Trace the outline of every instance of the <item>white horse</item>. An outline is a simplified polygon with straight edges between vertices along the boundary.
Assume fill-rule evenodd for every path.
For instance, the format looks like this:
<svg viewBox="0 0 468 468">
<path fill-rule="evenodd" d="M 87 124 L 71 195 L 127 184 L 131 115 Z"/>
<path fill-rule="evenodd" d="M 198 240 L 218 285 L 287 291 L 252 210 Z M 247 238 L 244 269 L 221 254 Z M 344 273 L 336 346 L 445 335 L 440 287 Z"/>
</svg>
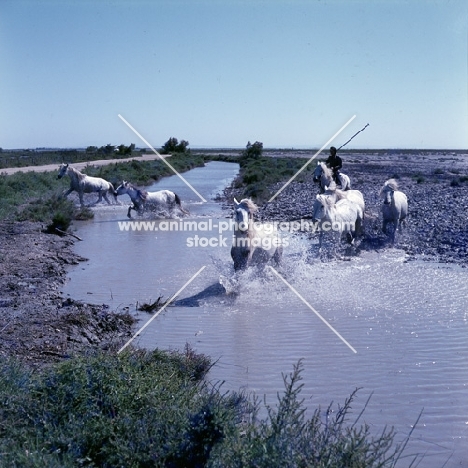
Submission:
<svg viewBox="0 0 468 468">
<path fill-rule="evenodd" d="M 115 196 L 126 194 L 128 194 L 133 204 L 128 207 L 127 217 L 131 219 L 131 210 L 135 210 L 141 215 L 145 210 L 156 211 L 172 212 L 175 207 L 178 206 L 181 212 L 188 215 L 188 211 L 182 208 L 179 196 L 173 192 L 168 190 L 162 190 L 155 192 L 148 192 L 137 188 L 127 181 L 123 181 L 115 191 Z"/>
<path fill-rule="evenodd" d="M 359 215 L 359 206 L 355 203 L 347 199 L 342 199 L 334 203 L 333 196 L 322 194 L 316 196 L 317 203 L 314 204 L 314 209 L 313 218 L 314 222 L 318 222 L 318 226 L 320 230 L 319 241 L 319 253 L 322 247 L 323 238 L 324 232 L 329 232 L 333 234 L 335 238 L 335 242 L 341 238 L 343 233 L 346 233 L 350 244 L 353 244 Z"/>
<path fill-rule="evenodd" d="M 314 182 L 318 182 L 322 193 L 325 191 L 325 187 L 329 187 L 334 180 L 332 170 L 323 162 L 319 162 L 316 167 L 313 174 L 313 178 Z M 341 190 L 349 190 L 351 187 L 350 178 L 345 174 L 340 172 L 338 175 L 340 182 L 340 186 Z"/>
<path fill-rule="evenodd" d="M 71 181 L 69 189 L 62 196 L 67 197 L 72 191 L 76 191 L 78 194 L 81 206 L 84 207 L 83 194 L 86 193 L 92 193 L 97 192 L 99 196 L 98 200 L 94 204 L 101 202 L 103 197 L 109 205 L 111 203 L 107 197 L 108 192 L 111 192 L 117 201 L 115 194 L 113 185 L 102 178 L 92 177 L 82 173 L 68 164 L 61 164 L 59 168 L 59 173 L 57 177 L 60 179 L 67 174 Z"/>
<path fill-rule="evenodd" d="M 384 184 L 380 191 L 380 195 L 383 200 L 382 210 L 383 218 L 383 224 L 382 229 L 385 234 L 387 234 L 387 224 L 392 223 L 394 227 L 391 234 L 392 244 L 395 240 L 395 235 L 397 228 L 401 233 L 402 227 L 402 223 L 406 224 L 406 219 L 408 212 L 408 205 L 407 196 L 402 192 L 398 190 L 398 185 L 396 179 L 389 179 Z"/>
<path fill-rule="evenodd" d="M 239 202 L 234 198 L 235 212 L 235 220 L 234 237 L 231 252 L 235 271 L 241 270 L 253 265 L 257 265 L 261 270 L 269 260 L 273 260 L 277 266 L 281 259 L 283 250 L 282 243 L 276 228 L 273 224 L 263 224 L 254 222 L 253 215 L 259 208 L 249 199 L 244 199 Z"/>
<path fill-rule="evenodd" d="M 365 204 L 364 198 L 362 193 L 358 190 L 352 190 L 352 189 L 344 191 L 336 188 L 335 182 L 333 182 L 329 187 L 325 187 L 324 195 L 330 196 L 334 203 L 340 200 L 345 199 L 349 200 L 357 205 L 357 212 L 358 216 L 356 224 L 356 235 L 361 234 L 364 220 Z M 316 199 L 315 204 L 319 203 Z"/>
</svg>

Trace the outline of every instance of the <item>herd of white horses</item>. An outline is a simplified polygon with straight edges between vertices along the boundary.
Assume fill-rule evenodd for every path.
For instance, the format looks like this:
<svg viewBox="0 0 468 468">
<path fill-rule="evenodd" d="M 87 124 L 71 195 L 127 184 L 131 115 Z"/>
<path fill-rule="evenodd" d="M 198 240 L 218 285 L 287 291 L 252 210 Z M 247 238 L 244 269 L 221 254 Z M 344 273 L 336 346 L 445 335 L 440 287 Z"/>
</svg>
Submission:
<svg viewBox="0 0 468 468">
<path fill-rule="evenodd" d="M 320 187 L 313 204 L 312 217 L 319 233 L 319 253 L 322 248 L 323 236 L 331 235 L 335 248 L 338 241 L 345 235 L 349 244 L 354 244 L 355 238 L 361 234 L 364 220 L 365 204 L 363 194 L 358 190 L 351 189 L 351 183 L 348 175 L 340 174 L 340 184 L 339 189 L 333 179 L 332 171 L 322 162 L 318 162 L 312 178 Z M 271 260 L 279 264 L 282 254 L 282 245 L 279 234 L 276 229 L 272 229 L 270 224 L 263 225 L 253 221 L 258 208 L 250 199 L 244 199 L 239 202 L 234 198 L 234 238 L 231 253 L 235 271 L 242 270 L 251 265 L 264 265 Z M 67 164 L 61 164 L 59 168 L 58 179 L 67 175 L 70 179 L 70 187 L 64 194 L 65 198 L 73 191 L 77 192 L 81 206 L 84 206 L 83 194 L 88 193 L 98 193 L 96 204 L 104 200 L 110 205 L 109 194 L 113 195 L 116 202 L 119 195 L 128 194 L 132 202 L 128 209 L 127 216 L 131 219 L 131 210 L 141 214 L 146 210 L 171 214 L 177 207 L 183 215 L 189 212 L 182 207 L 180 198 L 174 192 L 167 190 L 149 192 L 139 189 L 125 180 L 116 188 L 109 182 L 101 178 L 88 176 Z M 384 233 L 389 235 L 394 244 L 396 232 L 401 230 L 408 213 L 408 205 L 407 196 L 399 189 L 395 179 L 389 179 L 384 184 L 379 193 L 383 202 L 381 207 L 383 222 L 382 229 Z M 388 232 L 389 223 L 393 228 Z"/>
<path fill-rule="evenodd" d="M 115 189 L 111 183 L 102 178 L 88 176 L 67 164 L 61 164 L 59 168 L 58 178 L 60 179 L 66 175 L 70 178 L 70 188 L 62 195 L 66 197 L 75 190 L 78 194 L 81 207 L 85 207 L 83 197 L 85 193 L 98 193 L 98 199 L 93 205 L 97 204 L 104 198 L 109 205 L 111 203 L 107 195 L 112 194 L 116 202 L 119 195 L 128 194 L 132 202 L 127 211 L 127 216 L 131 219 L 131 211 L 134 210 L 141 215 L 145 210 L 167 212 L 172 213 L 177 206 L 183 214 L 189 214 L 186 210 L 182 208 L 181 201 L 178 195 L 171 191 L 167 190 L 163 190 L 155 192 L 149 192 L 137 188 L 125 180 Z"/>
</svg>

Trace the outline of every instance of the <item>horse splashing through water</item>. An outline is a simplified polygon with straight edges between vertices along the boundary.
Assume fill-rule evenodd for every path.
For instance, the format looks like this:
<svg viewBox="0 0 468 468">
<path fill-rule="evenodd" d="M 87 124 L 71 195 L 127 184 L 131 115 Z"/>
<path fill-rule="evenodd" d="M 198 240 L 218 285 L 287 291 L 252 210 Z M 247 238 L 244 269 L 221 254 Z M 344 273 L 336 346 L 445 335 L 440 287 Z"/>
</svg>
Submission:
<svg viewBox="0 0 468 468">
<path fill-rule="evenodd" d="M 114 196 L 115 200 L 117 200 L 113 185 L 102 178 L 92 177 L 82 173 L 68 164 L 61 164 L 59 168 L 58 178 L 60 179 L 66 175 L 68 175 L 70 179 L 70 187 L 62 196 L 67 197 L 72 191 L 76 191 L 78 194 L 81 206 L 84 207 L 83 194 L 86 193 L 98 193 L 99 198 L 94 204 L 101 202 L 103 197 L 109 205 L 111 203 L 107 197 L 108 192 L 111 192 Z"/>
<path fill-rule="evenodd" d="M 253 215 L 259 208 L 249 199 L 244 199 L 239 202 L 234 198 L 235 212 L 234 216 L 235 223 L 233 244 L 231 250 L 231 254 L 234 264 L 234 271 L 242 270 L 252 265 L 256 265 L 262 270 L 268 261 L 273 260 L 277 266 L 282 258 L 283 245 L 275 226 L 267 223 L 263 224 L 254 222 Z"/>
<path fill-rule="evenodd" d="M 352 189 L 344 191 L 336 188 L 335 181 L 330 186 L 326 186 L 323 195 L 328 196 L 335 203 L 341 200 L 346 199 L 356 204 L 357 212 L 356 231 L 356 235 L 362 234 L 363 225 L 364 221 L 365 203 L 363 195 L 359 190 L 352 190 Z M 314 202 L 314 212 L 319 201 L 316 199 Z"/>
<path fill-rule="evenodd" d="M 322 193 L 326 190 L 325 187 L 330 187 L 331 184 L 335 182 L 333 178 L 333 174 L 330 168 L 323 162 L 319 162 L 316 167 L 313 173 L 313 181 L 319 183 L 321 192 Z M 346 174 L 339 172 L 338 176 L 340 180 L 340 186 L 341 190 L 349 190 L 351 187 L 350 178 Z"/>
<path fill-rule="evenodd" d="M 128 194 L 132 202 L 128 209 L 127 217 L 131 219 L 131 210 L 134 210 L 141 215 L 145 210 L 154 211 L 158 211 L 168 213 L 172 213 L 176 205 L 182 213 L 187 214 L 189 212 L 182 208 L 181 201 L 178 195 L 171 191 L 167 190 L 163 190 L 155 192 L 148 192 L 137 188 L 127 181 L 123 181 L 115 191 L 116 196 L 126 194 Z"/>
<path fill-rule="evenodd" d="M 401 233 L 402 227 L 402 223 L 406 223 L 406 219 L 408 212 L 408 205 L 407 196 L 402 192 L 398 190 L 398 182 L 394 179 L 389 179 L 384 184 L 380 191 L 380 195 L 383 200 L 382 210 L 383 220 L 382 230 L 387 235 L 387 226 L 389 223 L 393 224 L 393 229 L 390 235 L 393 244 L 395 241 L 395 234 L 398 229 Z"/>
<path fill-rule="evenodd" d="M 349 243 L 353 245 L 359 214 L 359 208 L 357 204 L 347 199 L 341 199 L 335 203 L 333 196 L 322 194 L 316 195 L 316 201 L 314 208 L 313 218 L 314 222 L 318 222 L 318 226 L 320 230 L 319 239 L 319 252 L 321 251 L 324 233 L 328 232 L 332 234 L 334 238 L 334 249 L 336 254 L 336 243 L 341 238 L 343 233 L 347 235 Z"/>
</svg>

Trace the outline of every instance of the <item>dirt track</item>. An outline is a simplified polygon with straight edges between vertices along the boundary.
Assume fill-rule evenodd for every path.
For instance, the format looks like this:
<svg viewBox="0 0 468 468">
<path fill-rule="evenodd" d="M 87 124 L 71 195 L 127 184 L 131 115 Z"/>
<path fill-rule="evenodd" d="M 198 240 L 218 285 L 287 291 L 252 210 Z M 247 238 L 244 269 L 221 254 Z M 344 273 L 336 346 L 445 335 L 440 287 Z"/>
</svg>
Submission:
<svg viewBox="0 0 468 468">
<path fill-rule="evenodd" d="M 154 153 L 149 154 L 145 154 L 141 156 L 122 159 L 112 159 L 98 160 L 86 162 L 81 162 L 73 163 L 74 168 L 81 171 L 89 165 L 92 166 L 104 166 L 110 164 L 128 162 L 133 160 L 144 161 L 152 161 L 167 157 L 171 155 L 157 155 Z M 10 175 L 19 172 L 50 172 L 57 171 L 59 164 L 48 164 L 50 165 L 20 167 L 14 168 L 8 168 L 0 169 L 0 174 Z"/>
</svg>

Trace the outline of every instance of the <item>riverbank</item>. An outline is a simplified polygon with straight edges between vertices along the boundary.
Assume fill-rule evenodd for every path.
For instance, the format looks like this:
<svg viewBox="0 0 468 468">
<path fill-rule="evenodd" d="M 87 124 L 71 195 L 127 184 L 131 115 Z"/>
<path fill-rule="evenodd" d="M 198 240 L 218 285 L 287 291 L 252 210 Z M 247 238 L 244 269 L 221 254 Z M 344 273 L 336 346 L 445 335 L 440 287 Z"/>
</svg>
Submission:
<svg viewBox="0 0 468 468">
<path fill-rule="evenodd" d="M 42 233 L 43 223 L 3 221 L 0 226 L 0 355 L 17 355 L 27 361 L 38 364 L 62 359 L 74 351 L 80 351 L 92 347 L 108 348 L 117 345 L 131 336 L 133 319 L 129 314 L 116 314 L 105 305 L 96 306 L 63 299 L 60 295 L 60 287 L 66 280 L 66 266 L 84 260 L 73 252 L 73 238 Z M 397 178 L 400 188 L 409 196 L 409 213 L 407 225 L 402 235 L 397 235 L 397 247 L 405 250 L 410 258 L 419 258 L 446 263 L 457 263 L 464 267 L 468 264 L 468 223 L 466 212 L 468 205 L 468 158 L 467 154 L 427 152 L 423 154 L 393 153 L 347 153 L 343 156 L 344 164 L 343 170 L 351 177 L 353 187 L 363 192 L 366 203 L 365 231 L 353 254 L 357 254 L 361 251 L 392 248 L 381 229 L 379 190 L 385 180 L 391 177 Z M 268 220 L 287 221 L 310 217 L 312 203 L 318 190 L 310 171 L 304 171 L 299 182 L 294 180 L 273 202 L 260 205 L 259 218 Z M 226 210 L 232 209 L 232 197 L 242 198 L 246 187 L 235 183 L 224 192 Z M 278 183 L 269 188 L 273 194 L 282 187 L 282 183 Z M 311 239 L 317 234 L 308 233 Z"/>
<path fill-rule="evenodd" d="M 60 289 L 66 280 L 67 266 L 77 264 L 85 259 L 73 253 L 73 238 L 42 233 L 42 223 L 24 222 L 0 222 L 0 355 L 4 357 L 15 357 L 28 364 L 38 366 L 61 360 L 75 353 L 85 352 L 91 348 L 106 349 L 114 349 L 126 341 L 132 334 L 134 319 L 130 314 L 111 311 L 106 305 L 99 306 L 86 304 L 62 298 Z"/>
<path fill-rule="evenodd" d="M 214 409 L 210 403 L 195 407 L 191 403 L 181 412 L 181 404 L 187 391 L 185 376 L 173 389 L 183 391 L 175 397 L 167 388 L 168 381 L 173 382 L 174 369 L 166 369 L 156 385 L 154 378 L 154 369 L 141 364 L 153 360 L 153 355 L 137 352 L 118 358 L 113 351 L 94 358 L 95 349 L 113 350 L 129 337 L 131 325 L 115 322 L 112 311 L 103 306 L 92 306 L 61 298 L 58 291 L 66 275 L 66 265 L 79 263 L 84 259 L 73 254 L 73 239 L 42 234 L 40 225 L 35 223 L 3 223 L 1 233 L 1 305 L 10 321 L 1 322 L 2 356 L 18 356 L 24 361 L 39 366 L 59 361 L 50 374 L 39 373 L 39 382 L 30 382 L 23 376 L 16 378 L 15 394 L 22 394 L 25 386 L 34 390 L 27 405 L 19 400 L 19 416 L 27 410 L 27 423 L 31 438 L 27 444 L 17 443 L 17 454 L 21 455 L 27 446 L 26 457 L 56 457 L 61 466 L 76 466 L 77 460 L 87 460 L 100 464 L 103 448 L 115 457 L 116 433 L 124 430 L 124 442 L 116 444 L 124 449 L 116 459 L 123 460 L 127 453 L 134 454 L 134 440 L 139 442 L 139 454 L 143 453 L 142 463 L 164 447 L 169 448 L 167 459 L 186 461 L 185 457 L 194 452 L 192 443 L 201 442 L 198 447 L 213 447 L 213 461 L 218 454 L 220 462 L 211 466 L 226 466 L 227 460 L 243 458 L 252 464 L 257 461 L 260 448 L 265 461 L 290 459 L 291 455 L 283 451 L 283 447 L 293 447 L 297 441 L 311 441 L 295 411 L 285 415 L 286 426 L 273 433 L 277 419 L 273 413 L 274 421 L 255 421 L 247 426 L 244 412 L 227 415 L 216 399 Z M 465 188 L 463 161 L 456 161 L 459 166 L 436 160 L 422 166 L 426 172 L 416 172 L 415 165 L 406 164 L 404 157 L 391 159 L 390 164 L 366 160 L 365 156 L 345 161 L 356 187 L 364 191 L 369 210 L 369 217 L 366 234 L 370 240 L 368 248 L 389 248 L 379 230 L 378 190 L 391 170 L 413 199 L 419 190 L 426 207 L 435 202 L 426 193 L 432 189 L 445 200 L 455 214 L 457 205 L 448 203 L 454 194 L 451 188 Z M 292 184 L 274 203 L 261 205 L 261 215 L 266 219 L 289 220 L 310 214 L 309 206 L 318 189 L 307 176 L 302 181 Z M 148 413 L 155 416 L 152 422 L 150 438 L 144 439 L 140 430 L 141 415 Z M 56 419 L 48 420 L 32 412 L 32 408 L 45 408 L 44 400 L 52 409 L 46 413 Z M 309 445 L 301 443 L 294 454 L 310 460 Z M 356 445 L 340 435 L 338 448 L 334 453 L 343 455 L 343 448 Z M 133 376 L 142 370 L 149 387 L 137 387 Z M 176 433 L 169 431 L 173 426 L 173 411 L 183 417 Z M 128 424 L 128 409 L 133 403 L 135 410 L 135 423 Z M 237 408 L 244 400 L 227 400 L 229 408 Z M 161 413 L 167 409 L 169 423 L 161 424 Z M 113 324 L 110 330 L 102 326 L 102 316 Z M 122 388 L 121 401 L 116 402 L 115 387 Z M 324 451 L 329 449 L 331 441 L 320 438 Z M 85 354 L 81 359 L 66 359 L 75 353 Z M 2 446 L 1 453 L 12 454 L 10 446 Z M 462 224 L 451 233 L 457 237 L 462 229 Z M 164 434 L 155 444 L 153 433 Z M 37 394 L 46 395 L 50 400 L 36 399 Z M 435 216 L 440 215 L 442 206 L 437 205 Z M 124 365 L 111 379 L 106 377 Z M 163 398 L 159 402 L 152 399 L 155 394 Z M 9 329 L 12 333 L 4 341 L 4 335 Z M 340 458 L 334 466 L 344 466 Z M 228 423 L 221 425 L 220 420 L 225 417 Z M 68 400 L 56 400 L 63 394 Z M 61 432 L 50 431 L 59 426 Z M 198 403 L 199 389 L 195 387 Z M 281 183 L 271 189 L 277 191 Z M 78 407 L 76 415 L 70 411 Z M 282 408 L 292 408 L 289 403 Z M 292 435 L 282 440 L 284 434 Z M 375 233 L 371 228 L 375 221 Z M 381 235 L 383 243 L 377 243 Z M 360 248 L 366 248 L 363 240 Z M 231 198 L 228 207 L 232 209 Z"/>
</svg>

